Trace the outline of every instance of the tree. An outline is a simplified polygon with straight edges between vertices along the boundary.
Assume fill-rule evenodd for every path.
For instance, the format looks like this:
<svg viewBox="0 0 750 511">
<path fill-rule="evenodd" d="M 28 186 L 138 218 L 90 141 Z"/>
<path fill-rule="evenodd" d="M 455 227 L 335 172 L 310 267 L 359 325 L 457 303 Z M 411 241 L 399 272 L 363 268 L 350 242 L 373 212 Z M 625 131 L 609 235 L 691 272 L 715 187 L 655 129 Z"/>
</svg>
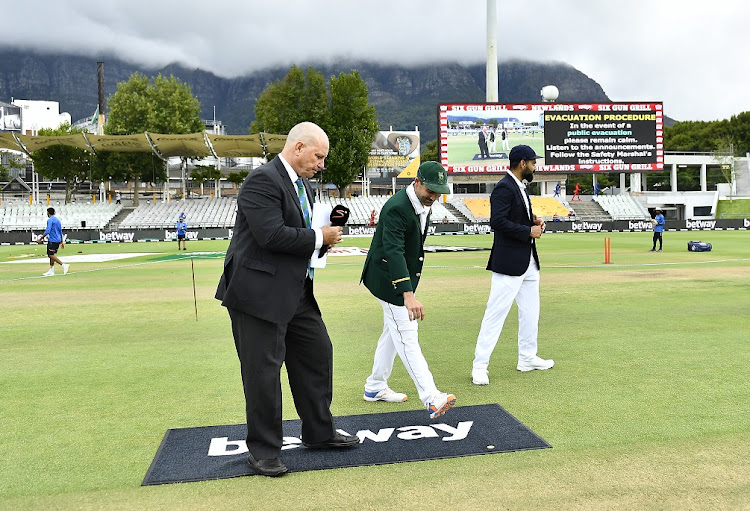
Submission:
<svg viewBox="0 0 750 511">
<path fill-rule="evenodd" d="M 84 180 L 90 176 L 92 170 L 90 153 L 74 147 L 63 145 L 56 145 L 35 151 L 32 155 L 36 172 L 50 179 L 64 179 L 66 184 L 65 203 L 70 203 L 72 194 Z M 64 123 L 54 130 L 49 128 L 39 129 L 38 136 L 60 136 L 81 133 L 81 129 L 71 127 L 69 123 Z"/>
<path fill-rule="evenodd" d="M 250 132 L 288 133 L 293 126 L 303 121 L 315 122 L 328 133 L 330 144 L 326 170 L 321 178 L 335 184 L 343 196 L 346 187 L 355 180 L 366 164 L 372 142 L 379 127 L 375 110 L 369 103 L 367 87 L 357 71 L 330 78 L 330 101 L 323 74 L 310 67 L 304 72 L 294 65 L 284 78 L 268 86 L 259 97 L 255 105 L 256 120 L 251 124 Z"/>
<path fill-rule="evenodd" d="M 369 104 L 366 84 L 356 70 L 349 74 L 341 73 L 338 78 L 332 77 L 330 82 L 331 94 L 331 103 L 330 110 L 331 126 L 328 131 L 331 148 L 326 162 L 325 181 L 333 183 L 338 189 L 340 197 L 344 197 L 346 189 L 365 168 L 372 144 L 379 127 L 374 106 Z"/>
<path fill-rule="evenodd" d="M 165 78 L 160 74 L 152 80 L 139 73 L 135 73 L 125 82 L 118 83 L 117 90 L 108 100 L 109 114 L 104 134 L 123 135 L 151 132 L 165 134 L 185 134 L 202 132 L 204 128 L 200 115 L 201 108 L 198 100 L 193 96 L 189 86 L 173 76 Z M 158 183 L 168 179 L 166 163 L 151 153 L 123 153 L 100 154 L 95 166 L 98 175 L 102 180 L 111 178 L 122 181 L 132 181 L 134 185 L 134 205 L 138 205 L 139 182 L 144 181 Z"/>
<path fill-rule="evenodd" d="M 213 165 L 206 166 L 195 166 L 191 173 L 191 179 L 200 183 L 201 187 L 201 195 L 203 195 L 203 187 L 205 183 L 213 180 L 215 183 L 215 187 L 218 191 L 218 182 L 222 176 L 221 171 Z"/>
<path fill-rule="evenodd" d="M 7 162 L 6 165 L 0 165 L 0 182 L 6 182 L 11 180 L 11 170 L 24 170 L 26 167 L 26 161 L 23 156 L 19 153 L 9 151 L 4 153 Z"/>
<path fill-rule="evenodd" d="M 260 95 L 256 101 L 255 109 L 256 119 L 250 126 L 250 133 L 266 132 L 270 133 L 285 134 L 295 125 L 304 121 L 314 122 L 326 130 L 330 124 L 330 115 L 328 107 L 328 97 L 325 78 L 320 72 L 309 66 L 306 71 L 293 65 L 289 72 L 282 80 L 278 80 L 269 85 Z"/>
<path fill-rule="evenodd" d="M 716 161 L 720 163 L 720 168 L 722 176 L 729 184 L 729 194 L 730 202 L 733 202 L 733 194 L 732 190 L 736 176 L 736 159 L 734 155 L 734 144 L 731 137 L 724 137 L 719 140 L 719 146 L 713 156 Z"/>
<path fill-rule="evenodd" d="M 728 131 L 734 145 L 734 153 L 743 155 L 750 152 L 750 112 L 743 112 L 735 116 L 732 116 L 729 121 Z"/>
<path fill-rule="evenodd" d="M 439 156 L 438 153 L 438 139 L 436 139 L 423 145 L 421 151 L 420 160 L 421 162 L 430 161 L 438 161 Z"/>
<path fill-rule="evenodd" d="M 227 176 L 227 181 L 234 183 L 238 188 L 244 181 L 244 180 L 249 173 L 249 171 L 238 171 L 232 172 Z"/>
</svg>

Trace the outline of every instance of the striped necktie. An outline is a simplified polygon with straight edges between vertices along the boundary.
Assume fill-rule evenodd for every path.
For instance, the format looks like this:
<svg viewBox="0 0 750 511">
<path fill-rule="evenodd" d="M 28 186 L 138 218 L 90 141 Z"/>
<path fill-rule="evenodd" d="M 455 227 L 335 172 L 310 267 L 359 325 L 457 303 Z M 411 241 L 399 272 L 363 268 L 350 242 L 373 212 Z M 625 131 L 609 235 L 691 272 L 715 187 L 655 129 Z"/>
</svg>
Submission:
<svg viewBox="0 0 750 511">
<path fill-rule="evenodd" d="M 311 217 L 309 205 L 305 189 L 301 178 L 298 178 L 295 182 L 297 189 L 298 196 L 301 208 L 303 213 L 305 224 L 307 228 L 311 228 Z M 307 271 L 308 275 L 311 280 L 313 279 L 314 269 L 310 267 L 310 260 L 308 260 Z"/>
<path fill-rule="evenodd" d="M 307 228 L 311 228 L 311 221 L 310 210 L 304 186 L 300 177 L 294 182 L 296 183 L 299 200 L 300 204 L 304 217 L 305 224 Z"/>
</svg>

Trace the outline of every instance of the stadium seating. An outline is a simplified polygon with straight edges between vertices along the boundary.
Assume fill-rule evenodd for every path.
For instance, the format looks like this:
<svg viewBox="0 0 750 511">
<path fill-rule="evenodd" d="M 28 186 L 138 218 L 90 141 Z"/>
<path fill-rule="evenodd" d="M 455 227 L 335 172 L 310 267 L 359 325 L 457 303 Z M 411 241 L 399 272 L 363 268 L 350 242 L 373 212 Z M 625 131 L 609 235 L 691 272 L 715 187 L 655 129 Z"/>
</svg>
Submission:
<svg viewBox="0 0 750 511">
<path fill-rule="evenodd" d="M 375 212 L 375 222 L 377 223 L 381 209 L 390 196 L 361 196 L 354 198 L 323 197 L 322 203 L 328 204 L 332 207 L 338 204 L 348 207 L 350 210 L 349 224 L 369 224 L 373 209 Z M 448 222 L 455 223 L 459 221 L 441 202 L 435 202 L 432 207 L 431 222 L 436 223 Z"/>
<path fill-rule="evenodd" d="M 541 217 L 548 221 L 552 220 L 555 214 L 559 216 L 561 220 L 567 218 L 570 210 L 553 197 L 532 196 L 531 198 L 533 210 L 537 217 Z"/>
<path fill-rule="evenodd" d="M 452 202 L 453 205 L 468 217 L 474 221 L 479 222 L 485 222 L 489 221 L 491 212 L 490 211 L 490 205 L 489 198 L 485 197 L 486 198 L 470 198 L 458 199 Z M 464 212 L 464 208 L 458 207 L 457 202 L 462 202 L 469 213 L 468 215 Z"/>
<path fill-rule="evenodd" d="M 185 213 L 188 226 L 192 228 L 228 228 L 233 226 L 236 218 L 236 202 L 233 198 L 222 197 L 213 199 L 193 199 L 165 202 L 149 202 L 141 204 L 125 217 L 119 224 L 119 229 L 173 228 L 181 213 Z"/>
<path fill-rule="evenodd" d="M 0 230 L 6 231 L 23 230 L 44 230 L 47 220 L 47 208 L 51 206 L 56 210 L 55 216 L 60 219 L 63 230 L 80 229 L 100 229 L 107 225 L 117 214 L 122 209 L 122 205 L 101 203 L 72 203 L 66 204 L 58 203 L 30 205 L 22 202 L 6 203 L 0 210 Z"/>
<path fill-rule="evenodd" d="M 632 220 L 651 219 L 648 214 L 633 197 L 627 194 L 621 194 L 619 195 L 600 195 L 593 197 L 593 200 L 599 204 L 607 213 L 609 213 L 613 220 Z"/>
<path fill-rule="evenodd" d="M 454 198 L 449 202 L 470 220 L 480 222 L 486 222 L 490 220 L 491 211 L 489 197 L 483 198 Z M 555 213 L 563 220 L 568 219 L 569 209 L 557 199 L 550 197 L 531 196 L 532 207 L 536 215 L 543 218 L 548 221 L 552 220 Z"/>
</svg>

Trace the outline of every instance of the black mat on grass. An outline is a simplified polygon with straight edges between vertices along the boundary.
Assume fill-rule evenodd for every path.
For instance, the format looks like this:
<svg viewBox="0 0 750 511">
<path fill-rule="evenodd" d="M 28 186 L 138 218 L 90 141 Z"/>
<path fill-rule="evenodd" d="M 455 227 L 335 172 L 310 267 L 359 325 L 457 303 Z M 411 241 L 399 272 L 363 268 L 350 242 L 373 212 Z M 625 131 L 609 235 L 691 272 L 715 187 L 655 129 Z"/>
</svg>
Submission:
<svg viewBox="0 0 750 511">
<path fill-rule="evenodd" d="M 336 417 L 335 424 L 339 430 L 360 436 L 361 444 L 351 449 L 325 450 L 310 450 L 301 445 L 299 438 L 301 425 L 300 420 L 287 420 L 283 422 L 284 444 L 280 457 L 292 472 L 436 459 L 534 449 L 550 448 L 549 444 L 497 404 L 453 407 L 447 414 L 435 420 L 430 420 L 426 411 L 420 410 Z M 148 485 L 228 478 L 256 474 L 247 461 L 246 424 L 200 427 L 168 430 L 142 483 Z M 378 404 L 372 408 L 386 409 Z"/>
</svg>

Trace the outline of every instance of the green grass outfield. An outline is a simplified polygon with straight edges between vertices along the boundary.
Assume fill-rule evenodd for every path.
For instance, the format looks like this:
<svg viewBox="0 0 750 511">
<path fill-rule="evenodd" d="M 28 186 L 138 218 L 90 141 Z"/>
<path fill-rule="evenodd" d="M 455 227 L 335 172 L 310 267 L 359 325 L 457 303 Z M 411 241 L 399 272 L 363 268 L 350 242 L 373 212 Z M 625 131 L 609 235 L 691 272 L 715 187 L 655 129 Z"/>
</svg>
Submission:
<svg viewBox="0 0 750 511">
<path fill-rule="evenodd" d="M 651 233 L 547 234 L 539 243 L 542 262 L 540 355 L 557 361 L 553 370 L 522 373 L 515 370 L 517 321 L 514 307 L 490 364 L 491 386 L 475 387 L 469 379 L 474 346 L 488 293 L 490 274 L 484 270 L 488 252 L 428 254 L 418 295 L 427 311 L 420 328 L 420 340 L 439 389 L 457 394 L 459 405 L 499 403 L 550 443 L 551 449 L 389 465 L 296 473 L 277 479 L 258 477 L 144 487 L 139 486 L 167 429 L 244 422 L 244 405 L 239 371 L 227 314 L 213 298 L 223 259 L 209 254 L 194 261 L 199 321 L 195 321 L 190 252 L 222 252 L 227 241 L 188 242 L 188 252 L 176 253 L 176 243 L 68 245 L 61 255 L 124 252 L 154 252 L 158 255 L 101 263 L 74 263 L 68 276 L 40 278 L 46 264 L 0 264 L 0 396 L 0 510 L 355 509 L 747 509 L 750 505 L 750 232 L 665 232 L 665 253 L 650 253 Z M 316 291 L 334 346 L 334 415 L 360 414 L 421 408 L 414 386 L 398 361 L 390 385 L 412 397 L 404 404 L 366 403 L 360 398 L 382 322 L 380 306 L 358 282 L 363 257 L 329 257 L 329 267 L 316 273 Z M 490 246 L 490 235 L 430 237 L 429 244 Z M 0 246 L 0 262 L 43 254 L 43 246 Z M 689 238 L 713 242 L 714 252 L 690 253 L 685 250 Z M 612 265 L 603 265 L 603 237 L 612 237 Z M 284 418 L 296 418 L 286 382 Z M 368 246 L 369 238 L 348 238 L 343 245 Z"/>
</svg>

